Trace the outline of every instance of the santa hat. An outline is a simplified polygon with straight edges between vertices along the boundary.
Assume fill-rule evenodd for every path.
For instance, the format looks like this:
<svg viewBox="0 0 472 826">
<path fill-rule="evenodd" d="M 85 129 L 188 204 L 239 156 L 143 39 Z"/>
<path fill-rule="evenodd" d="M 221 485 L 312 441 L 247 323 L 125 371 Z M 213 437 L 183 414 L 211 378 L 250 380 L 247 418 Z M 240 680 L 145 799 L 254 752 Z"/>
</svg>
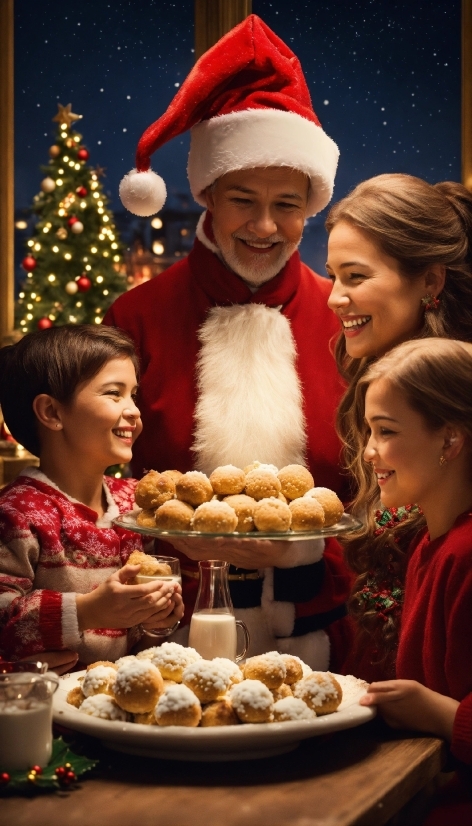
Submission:
<svg viewBox="0 0 472 826">
<path fill-rule="evenodd" d="M 165 203 L 166 191 L 164 181 L 150 169 L 150 155 L 171 139 L 191 128 L 191 144 L 187 169 L 192 195 L 199 204 L 206 206 L 203 190 L 227 172 L 258 167 L 285 166 L 302 171 L 309 177 L 311 184 L 308 203 L 308 215 L 314 215 L 326 206 L 331 198 L 339 151 L 333 140 L 324 132 L 313 109 L 307 85 L 298 59 L 285 43 L 256 15 L 251 15 L 222 38 L 198 60 L 164 114 L 145 131 L 138 144 L 135 168 L 120 183 L 120 197 L 125 207 L 136 215 L 149 216 L 160 210 Z"/>
</svg>

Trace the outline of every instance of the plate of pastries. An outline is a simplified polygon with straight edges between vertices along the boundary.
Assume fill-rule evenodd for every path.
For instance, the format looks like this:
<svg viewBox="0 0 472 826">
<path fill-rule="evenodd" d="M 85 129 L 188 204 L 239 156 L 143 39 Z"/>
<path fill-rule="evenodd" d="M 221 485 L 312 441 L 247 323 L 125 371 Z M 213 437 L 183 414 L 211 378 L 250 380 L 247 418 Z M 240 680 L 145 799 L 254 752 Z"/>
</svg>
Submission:
<svg viewBox="0 0 472 826">
<path fill-rule="evenodd" d="M 149 756 L 181 760 L 225 760 L 257 758 L 292 750 L 303 739 L 356 726 L 373 719 L 375 711 L 358 703 L 368 684 L 354 677 L 314 671 L 298 657 L 273 651 L 252 657 L 239 664 L 222 657 L 205 660 L 195 649 L 172 642 L 165 642 L 133 655 L 127 655 L 114 662 L 100 661 L 90 664 L 86 670 L 63 676 L 54 698 L 54 721 L 70 728 L 97 737 L 107 746 L 117 750 Z"/>
<path fill-rule="evenodd" d="M 202 535 L 241 538 L 249 534 L 262 538 L 293 540 L 337 535 L 359 527 L 360 523 L 344 511 L 343 504 L 334 491 L 324 487 L 317 487 L 309 470 L 302 465 L 292 464 L 280 469 L 272 465 L 256 461 L 243 469 L 230 465 L 217 467 L 209 476 L 197 470 L 182 473 L 176 470 L 150 471 L 137 483 L 135 494 L 136 509 L 116 518 L 114 524 L 150 536 L 187 536 Z"/>
</svg>

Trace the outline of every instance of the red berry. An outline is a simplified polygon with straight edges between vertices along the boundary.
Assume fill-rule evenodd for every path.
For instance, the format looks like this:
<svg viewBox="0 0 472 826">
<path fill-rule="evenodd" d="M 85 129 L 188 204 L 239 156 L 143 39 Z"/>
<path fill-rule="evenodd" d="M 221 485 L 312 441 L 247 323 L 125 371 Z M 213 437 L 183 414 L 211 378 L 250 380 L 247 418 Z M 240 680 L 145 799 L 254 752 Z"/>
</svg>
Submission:
<svg viewBox="0 0 472 826">
<path fill-rule="evenodd" d="M 5 785 L 10 782 L 10 775 L 6 772 L 2 772 L 0 775 L 0 783 L 1 785 Z"/>
<path fill-rule="evenodd" d="M 39 765 L 34 765 L 31 769 L 31 771 L 35 771 L 37 775 L 38 774 L 42 774 L 43 770 Z"/>
<path fill-rule="evenodd" d="M 70 770 L 66 773 L 65 777 L 69 780 L 72 781 L 76 779 L 76 777 L 75 773 L 71 770 Z"/>
<path fill-rule="evenodd" d="M 55 769 L 55 773 L 59 779 L 60 778 L 63 777 L 66 773 L 66 771 L 64 767 L 60 766 Z"/>
<path fill-rule="evenodd" d="M 27 272 L 31 272 L 35 269 L 37 265 L 37 261 L 33 257 L 28 255 L 24 258 L 22 262 L 22 266 Z"/>
</svg>

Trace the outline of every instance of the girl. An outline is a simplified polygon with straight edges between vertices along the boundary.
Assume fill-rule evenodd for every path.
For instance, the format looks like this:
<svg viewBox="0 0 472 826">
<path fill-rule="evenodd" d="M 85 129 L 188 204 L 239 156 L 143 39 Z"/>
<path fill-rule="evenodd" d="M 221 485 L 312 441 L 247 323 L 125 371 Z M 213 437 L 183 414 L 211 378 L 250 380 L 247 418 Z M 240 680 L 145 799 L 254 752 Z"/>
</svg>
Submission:
<svg viewBox="0 0 472 826">
<path fill-rule="evenodd" d="M 362 434 L 353 423 L 352 412 L 357 384 L 372 363 L 400 342 L 428 336 L 472 340 L 472 194 L 459 184 L 449 182 L 432 185 L 408 175 L 387 173 L 365 181 L 331 209 L 326 224 L 329 235 L 327 270 L 333 284 L 329 305 L 339 318 L 342 326 L 336 346 L 338 369 L 349 384 L 338 411 L 338 430 L 344 443 L 345 463 L 356 477 L 362 464 Z M 376 508 L 375 493 L 367 512 L 362 511 L 364 527 L 346 540 L 346 559 L 357 577 L 349 603 L 350 614 L 356 621 L 356 643 L 350 647 L 344 670 L 370 681 L 394 675 L 394 664 L 402 602 L 406 551 L 413 536 L 424 527 L 424 517 L 417 507 L 394 509 Z M 404 500 L 402 506 L 415 504 Z"/>
<path fill-rule="evenodd" d="M 112 527 L 112 518 L 134 506 L 135 480 L 104 477 L 104 471 L 110 465 L 130 462 L 132 445 L 142 428 L 139 411 L 135 403 L 138 366 L 132 343 L 124 333 L 108 327 L 70 325 L 30 334 L 16 344 L 0 350 L 0 401 L 5 420 L 15 439 L 40 458 L 40 469 L 28 468 L 0 493 L 0 653 L 8 659 L 31 658 L 50 651 L 50 661 L 57 664 L 57 651 L 76 653 L 71 657 L 87 664 L 99 659 L 114 660 L 125 654 L 141 635 L 142 629 L 163 626 L 179 619 L 183 611 L 179 585 L 158 581 L 142 585 L 127 585 L 140 568 L 125 564 L 132 550 L 141 545 L 136 534 Z"/>
<path fill-rule="evenodd" d="M 401 629 L 396 665 L 396 680 L 372 683 L 360 704 L 378 705 L 385 719 L 394 727 L 411 728 L 437 735 L 449 741 L 453 755 L 468 765 L 472 764 L 472 557 L 472 399 L 470 391 L 472 380 L 472 345 L 450 340 L 428 338 L 402 344 L 371 366 L 357 384 L 354 404 L 355 424 L 364 437 L 363 464 L 357 466 L 359 491 L 353 510 L 362 501 L 370 501 L 380 493 L 381 503 L 388 508 L 397 508 L 407 502 L 417 502 L 423 512 L 426 526 L 413 542 L 409 551 Z"/>
</svg>

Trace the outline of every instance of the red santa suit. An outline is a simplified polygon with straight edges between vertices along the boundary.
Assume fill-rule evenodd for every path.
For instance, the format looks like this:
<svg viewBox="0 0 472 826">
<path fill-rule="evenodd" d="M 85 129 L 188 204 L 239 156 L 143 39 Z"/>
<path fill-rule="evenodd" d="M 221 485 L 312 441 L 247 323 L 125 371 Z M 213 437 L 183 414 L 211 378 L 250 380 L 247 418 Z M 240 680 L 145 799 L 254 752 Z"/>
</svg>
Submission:
<svg viewBox="0 0 472 826">
<path fill-rule="evenodd" d="M 104 488 L 108 505 L 106 513 L 99 519 L 95 511 L 66 495 L 36 468 L 28 468 L 0 493 L 0 653 L 6 659 L 35 657 L 44 651 L 70 649 L 78 653 L 80 662 L 89 663 L 98 660 L 114 660 L 126 654 L 142 633 L 136 629 L 99 629 L 79 632 L 75 594 L 89 592 L 124 565 L 133 549 L 141 547 L 140 536 L 112 526 L 111 519 L 133 507 L 136 480 L 105 477 Z"/>
<path fill-rule="evenodd" d="M 296 251 L 278 275 L 254 292 L 219 259 L 211 230 L 211 214 L 201 219 L 192 253 L 159 276 L 122 296 L 110 308 L 104 322 L 122 328 L 134 339 L 141 361 L 140 406 L 144 428 L 134 447 L 133 472 L 140 477 L 148 469 L 198 469 L 209 474 L 216 466 L 231 463 L 243 468 L 256 459 L 280 467 L 295 462 L 308 464 L 317 485 L 341 491 L 343 484 L 339 468 L 339 443 L 334 430 L 335 409 L 342 389 L 330 347 L 339 325 L 326 303 L 331 285 L 302 263 Z M 343 614 L 348 582 L 337 543 L 330 540 L 323 559 L 323 541 L 294 542 L 286 568 L 269 569 L 261 579 L 230 579 L 230 587 L 237 614 L 251 625 L 252 651 L 273 648 L 296 653 L 314 667 L 328 667 L 329 647 L 324 629 Z M 183 595 L 188 623 L 195 597 L 197 564 L 184 557 Z M 231 576 L 246 576 L 242 571 Z"/>
</svg>

